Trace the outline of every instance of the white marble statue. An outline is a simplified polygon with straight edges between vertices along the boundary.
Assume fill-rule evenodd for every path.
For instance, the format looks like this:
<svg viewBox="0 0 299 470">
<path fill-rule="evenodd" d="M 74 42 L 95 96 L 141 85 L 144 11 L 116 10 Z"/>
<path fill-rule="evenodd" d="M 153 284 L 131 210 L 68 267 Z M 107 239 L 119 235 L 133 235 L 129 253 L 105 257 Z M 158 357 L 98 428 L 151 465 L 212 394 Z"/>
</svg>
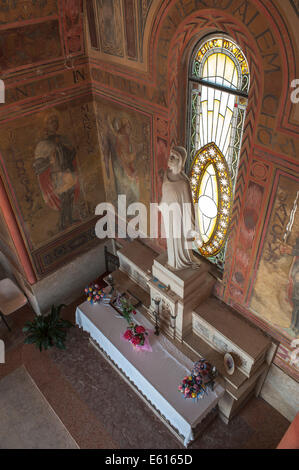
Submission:
<svg viewBox="0 0 299 470">
<path fill-rule="evenodd" d="M 196 239 L 197 246 L 202 246 L 202 240 L 197 227 L 191 189 L 189 179 L 183 171 L 187 155 L 186 150 L 182 147 L 176 146 L 171 148 L 168 163 L 168 168 L 164 175 L 164 179 L 162 187 L 162 197 L 159 208 L 162 214 L 167 242 L 168 265 L 171 270 L 179 270 L 189 268 L 195 268 L 199 266 L 199 262 L 195 258 L 192 252 L 192 243 Z"/>
</svg>

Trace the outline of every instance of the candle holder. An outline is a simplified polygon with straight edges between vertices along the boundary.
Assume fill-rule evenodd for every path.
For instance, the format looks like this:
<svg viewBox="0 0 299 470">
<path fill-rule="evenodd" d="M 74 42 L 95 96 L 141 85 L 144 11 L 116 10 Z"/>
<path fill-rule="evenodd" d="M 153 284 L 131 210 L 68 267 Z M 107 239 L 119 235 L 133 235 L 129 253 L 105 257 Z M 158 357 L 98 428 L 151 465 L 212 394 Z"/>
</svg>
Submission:
<svg viewBox="0 0 299 470">
<path fill-rule="evenodd" d="M 158 336 L 159 334 L 159 326 L 158 322 L 159 316 L 159 307 L 161 299 L 157 297 L 155 299 L 154 297 L 155 309 L 155 329 L 154 334 Z"/>
</svg>

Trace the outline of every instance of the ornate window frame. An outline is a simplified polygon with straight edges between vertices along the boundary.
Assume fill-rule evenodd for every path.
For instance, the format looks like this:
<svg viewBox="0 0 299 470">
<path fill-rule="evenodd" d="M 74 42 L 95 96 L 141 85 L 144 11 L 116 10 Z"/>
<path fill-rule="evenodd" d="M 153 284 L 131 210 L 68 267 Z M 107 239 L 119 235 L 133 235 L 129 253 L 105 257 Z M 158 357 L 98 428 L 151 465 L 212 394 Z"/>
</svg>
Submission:
<svg viewBox="0 0 299 470">
<path fill-rule="evenodd" d="M 231 210 L 237 175 L 248 96 L 250 77 L 248 62 L 240 47 L 229 37 L 223 34 L 212 34 L 200 40 L 195 46 L 189 62 L 188 82 L 189 94 L 188 108 L 189 112 L 188 135 L 187 143 L 188 157 L 186 164 L 186 171 L 191 179 L 191 185 L 194 203 L 197 204 L 201 185 L 207 168 L 211 163 L 215 171 L 215 186 L 218 192 L 217 202 L 218 206 L 217 220 L 214 220 L 214 228 L 208 241 L 202 232 L 204 243 L 202 247 L 193 246 L 196 251 L 223 270 Z M 220 114 L 221 99 L 227 97 L 227 105 L 225 109 L 230 111 L 229 126 L 229 134 L 225 134 L 226 148 L 221 148 L 218 132 L 211 131 L 208 122 L 211 104 L 212 103 L 212 117 L 217 123 L 217 131 L 221 116 L 223 129 L 228 128 L 224 124 L 227 115 Z M 224 77 L 217 76 L 218 58 L 220 63 L 224 60 L 223 74 L 225 75 L 226 63 L 233 63 L 237 76 L 237 80 L 224 82 Z M 206 73 L 212 60 L 216 61 L 216 72 L 212 78 Z M 229 200 L 224 208 L 223 201 L 228 195 L 225 188 L 229 189 Z M 224 223 L 223 213 L 221 217 L 222 209 L 230 213 L 225 215 L 226 226 L 219 225 Z M 210 154 L 212 148 L 218 157 L 214 160 Z M 199 164 L 204 155 L 206 159 L 207 165 Z M 220 160 L 224 170 L 219 172 L 219 164 Z M 226 187 L 221 184 L 221 180 L 228 182 Z M 220 103 L 217 111 L 215 105 L 216 101 Z M 203 217 L 199 206 L 199 219 Z M 203 110 L 203 104 L 207 106 L 207 111 Z M 204 112 L 206 120 L 203 127 Z M 222 140 L 222 130 L 219 134 Z M 201 233 L 203 228 L 200 224 Z M 230 108 L 228 103 L 230 99 Z"/>
</svg>

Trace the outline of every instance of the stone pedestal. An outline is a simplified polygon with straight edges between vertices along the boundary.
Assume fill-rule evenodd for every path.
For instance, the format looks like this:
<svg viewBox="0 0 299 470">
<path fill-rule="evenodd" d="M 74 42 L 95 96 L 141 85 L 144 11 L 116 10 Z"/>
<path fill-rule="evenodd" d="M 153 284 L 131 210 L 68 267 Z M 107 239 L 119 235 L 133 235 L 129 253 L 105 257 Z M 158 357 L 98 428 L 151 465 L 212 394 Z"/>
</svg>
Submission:
<svg viewBox="0 0 299 470">
<path fill-rule="evenodd" d="M 192 310 L 200 303 L 210 296 L 215 282 L 214 278 L 209 274 L 207 265 L 203 263 L 196 269 L 190 268 L 178 271 L 172 271 L 167 264 L 167 254 L 162 254 L 154 260 L 152 271 L 152 279 L 147 282 L 150 289 L 151 302 L 150 311 L 154 317 L 156 313 L 156 306 L 155 299 L 160 299 L 159 312 L 159 323 L 162 330 L 168 335 L 181 341 L 192 329 Z"/>
<path fill-rule="evenodd" d="M 220 416 L 227 424 L 253 394 L 258 394 L 276 350 L 276 346 L 272 344 L 270 339 L 227 306 L 215 298 L 211 297 L 196 307 L 192 314 L 192 332 L 184 338 L 184 344 L 194 352 L 208 359 L 217 368 L 219 375 L 222 379 L 226 392 L 219 404 Z M 224 356 L 227 352 L 234 356 L 235 370 L 231 376 L 224 367 Z"/>
<path fill-rule="evenodd" d="M 152 250 L 138 241 L 137 239 L 131 243 L 128 243 L 125 248 L 123 248 L 117 252 L 119 258 L 120 266 L 120 270 L 128 275 L 131 280 L 133 281 L 147 292 L 149 292 L 148 282 L 152 276 L 152 267 L 154 260 L 158 255 Z"/>
</svg>

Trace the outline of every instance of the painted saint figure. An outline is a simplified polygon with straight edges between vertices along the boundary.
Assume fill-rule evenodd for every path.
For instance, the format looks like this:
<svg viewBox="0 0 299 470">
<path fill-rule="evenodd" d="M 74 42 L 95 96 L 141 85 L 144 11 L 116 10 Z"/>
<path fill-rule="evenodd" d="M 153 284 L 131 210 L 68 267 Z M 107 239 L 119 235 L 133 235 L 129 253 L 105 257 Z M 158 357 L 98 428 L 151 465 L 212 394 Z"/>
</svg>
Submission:
<svg viewBox="0 0 299 470">
<path fill-rule="evenodd" d="M 59 124 L 59 120 L 56 113 L 52 113 L 46 118 L 45 134 L 45 138 L 38 143 L 35 149 L 35 155 L 34 168 L 37 175 L 44 202 L 51 208 L 60 212 L 59 230 L 63 230 L 77 221 L 73 217 L 73 206 L 79 195 L 79 183 L 76 165 L 76 151 L 69 141 L 66 136 L 58 134 Z"/>
<path fill-rule="evenodd" d="M 196 267 L 200 264 L 195 258 L 192 251 L 192 243 L 196 237 L 198 246 L 201 246 L 202 242 L 199 232 L 196 228 L 197 227 L 191 189 L 189 180 L 183 170 L 187 155 L 186 150 L 182 147 L 176 146 L 171 149 L 168 161 L 168 169 L 165 173 L 162 188 L 162 197 L 159 208 L 162 213 L 167 242 L 168 266 L 173 270 L 177 270 Z"/>
</svg>

